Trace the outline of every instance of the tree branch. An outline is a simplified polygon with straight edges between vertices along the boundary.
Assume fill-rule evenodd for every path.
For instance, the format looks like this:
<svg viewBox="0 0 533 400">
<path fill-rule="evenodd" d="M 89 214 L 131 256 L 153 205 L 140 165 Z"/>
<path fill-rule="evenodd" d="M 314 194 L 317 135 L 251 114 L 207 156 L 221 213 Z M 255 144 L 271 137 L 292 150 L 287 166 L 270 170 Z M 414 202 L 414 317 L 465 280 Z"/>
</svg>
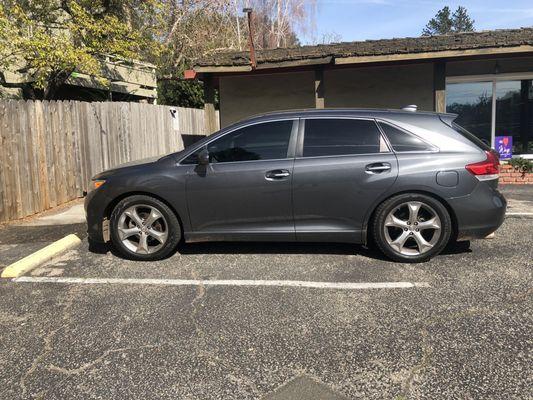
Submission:
<svg viewBox="0 0 533 400">
<path fill-rule="evenodd" d="M 70 15 L 72 16 L 72 12 L 71 8 L 69 4 L 69 0 L 61 0 L 60 3 L 60 8 L 66 12 Z"/>
</svg>

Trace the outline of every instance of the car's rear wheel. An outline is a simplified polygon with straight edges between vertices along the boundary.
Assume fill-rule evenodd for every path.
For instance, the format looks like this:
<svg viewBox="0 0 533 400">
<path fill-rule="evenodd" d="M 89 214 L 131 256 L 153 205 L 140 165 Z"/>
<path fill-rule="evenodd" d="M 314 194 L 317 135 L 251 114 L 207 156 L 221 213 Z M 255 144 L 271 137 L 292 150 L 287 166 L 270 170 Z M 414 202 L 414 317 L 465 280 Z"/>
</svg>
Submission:
<svg viewBox="0 0 533 400">
<path fill-rule="evenodd" d="M 375 243 L 385 255 L 396 261 L 405 262 L 423 262 L 438 254 L 446 247 L 452 232 L 452 224 L 450 216 L 445 206 L 437 200 L 429 196 L 415 193 L 411 194 L 402 194 L 387 200 L 377 208 L 372 228 Z"/>
<path fill-rule="evenodd" d="M 181 238 L 181 227 L 175 214 L 168 206 L 159 200 L 150 196 L 142 195 L 135 195 L 121 200 L 115 207 L 110 217 L 111 239 L 114 246 L 125 258 L 145 261 L 162 259 L 174 251 Z"/>
</svg>

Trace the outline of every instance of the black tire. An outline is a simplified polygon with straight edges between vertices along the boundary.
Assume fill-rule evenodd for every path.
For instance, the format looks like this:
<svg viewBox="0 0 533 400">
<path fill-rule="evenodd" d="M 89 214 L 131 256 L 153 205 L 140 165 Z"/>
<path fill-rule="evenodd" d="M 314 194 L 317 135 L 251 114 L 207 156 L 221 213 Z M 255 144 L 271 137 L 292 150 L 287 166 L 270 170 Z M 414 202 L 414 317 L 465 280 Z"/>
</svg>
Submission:
<svg viewBox="0 0 533 400">
<path fill-rule="evenodd" d="M 373 239 L 378 248 L 389 258 L 395 261 L 411 263 L 425 262 L 441 252 L 448 244 L 453 231 L 452 222 L 449 213 L 444 205 L 439 201 L 432 197 L 426 195 L 414 193 L 408 193 L 395 196 L 381 203 L 376 210 L 371 226 Z M 419 202 L 428 206 L 437 214 L 440 219 L 441 226 L 439 236 L 441 237 L 436 238 L 432 248 L 421 254 L 411 255 L 403 254 L 389 245 L 387 238 L 385 221 L 390 212 L 407 202 Z"/>
<path fill-rule="evenodd" d="M 133 260 L 146 261 L 160 260 L 170 255 L 176 248 L 182 237 L 182 232 L 180 223 L 175 213 L 163 202 L 153 197 L 145 195 L 133 195 L 122 200 L 116 205 L 112 212 L 110 219 L 110 231 L 111 241 L 115 249 L 125 258 Z M 120 238 L 118 229 L 119 221 L 124 211 L 136 205 L 146 205 L 154 208 L 161 213 L 164 218 L 165 228 L 167 235 L 165 243 L 158 249 L 152 253 L 148 254 L 139 254 L 129 249 Z"/>
</svg>

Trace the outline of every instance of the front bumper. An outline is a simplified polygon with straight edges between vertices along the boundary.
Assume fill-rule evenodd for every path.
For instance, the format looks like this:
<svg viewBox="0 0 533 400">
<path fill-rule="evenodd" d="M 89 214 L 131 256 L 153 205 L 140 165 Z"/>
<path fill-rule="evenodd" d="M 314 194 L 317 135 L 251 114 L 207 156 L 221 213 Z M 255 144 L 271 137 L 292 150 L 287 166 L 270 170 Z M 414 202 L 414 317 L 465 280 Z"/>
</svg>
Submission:
<svg viewBox="0 0 533 400">
<path fill-rule="evenodd" d="M 106 195 L 104 187 L 103 186 L 92 191 L 87 194 L 84 202 L 84 206 L 87 223 L 87 231 L 89 239 L 96 242 L 102 243 L 108 241 L 108 227 L 106 215 L 107 208 L 111 201 Z"/>
<path fill-rule="evenodd" d="M 468 239 L 483 238 L 497 230 L 504 221 L 507 206 L 507 202 L 503 195 L 495 188 L 484 182 L 480 182 L 475 188 L 473 192 L 466 196 L 450 199 L 448 201 L 454 212 L 457 219 L 458 235 L 458 239 Z"/>
</svg>

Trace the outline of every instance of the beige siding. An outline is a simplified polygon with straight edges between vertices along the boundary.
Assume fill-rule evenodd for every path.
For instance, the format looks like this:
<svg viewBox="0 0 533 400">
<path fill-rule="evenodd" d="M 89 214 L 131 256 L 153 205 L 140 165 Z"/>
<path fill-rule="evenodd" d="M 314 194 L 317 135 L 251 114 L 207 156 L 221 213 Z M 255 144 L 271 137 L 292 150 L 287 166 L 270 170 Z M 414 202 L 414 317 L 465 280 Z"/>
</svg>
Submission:
<svg viewBox="0 0 533 400">
<path fill-rule="evenodd" d="M 352 68 L 332 70 L 325 70 L 324 75 L 325 107 L 399 108 L 409 104 L 417 104 L 420 110 L 433 110 L 433 63 L 401 66 Z"/>
<path fill-rule="evenodd" d="M 221 126 L 226 126 L 249 116 L 270 111 L 300 108 L 314 108 L 315 104 L 314 89 L 314 71 L 285 73 L 266 75 L 220 77 L 220 100 Z"/>
</svg>

